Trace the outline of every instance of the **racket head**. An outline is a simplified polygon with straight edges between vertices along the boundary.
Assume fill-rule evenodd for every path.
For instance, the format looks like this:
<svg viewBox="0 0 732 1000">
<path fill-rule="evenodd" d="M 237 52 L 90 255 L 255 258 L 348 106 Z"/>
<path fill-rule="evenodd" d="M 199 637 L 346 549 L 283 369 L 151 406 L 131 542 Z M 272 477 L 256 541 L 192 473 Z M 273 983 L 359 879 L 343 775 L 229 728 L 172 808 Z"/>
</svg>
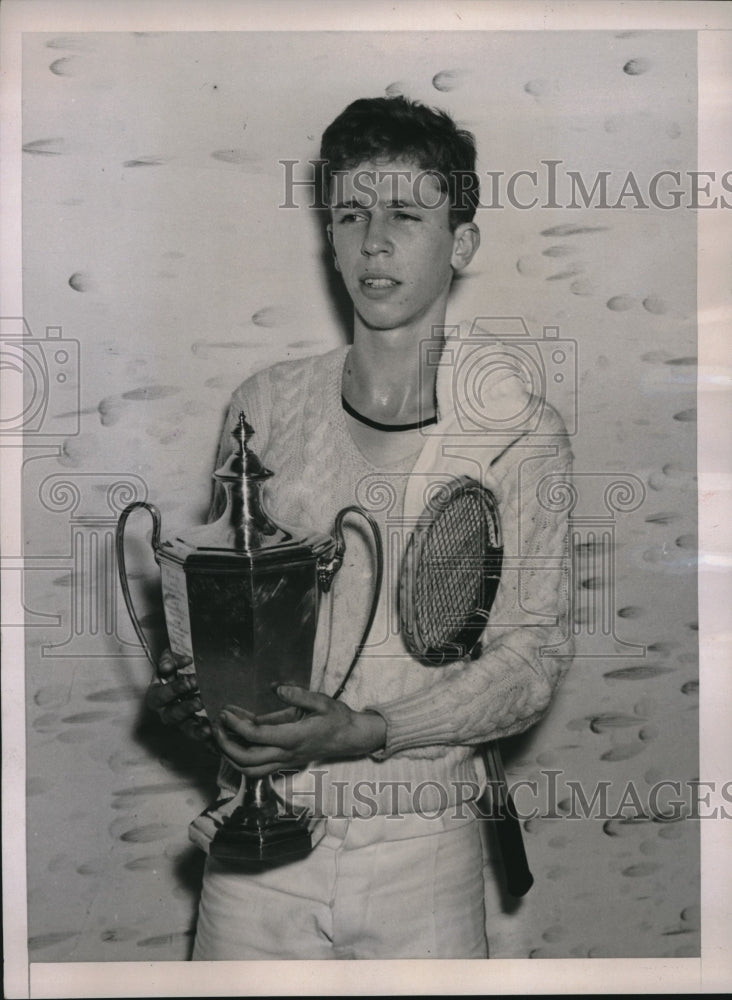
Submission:
<svg viewBox="0 0 732 1000">
<path fill-rule="evenodd" d="M 481 638 L 500 582 L 503 548 L 498 506 L 494 494 L 471 477 L 462 476 L 440 485 L 429 499 L 409 539 L 402 564 L 399 591 L 399 608 L 402 633 L 408 650 L 423 663 L 438 666 L 453 662 L 471 653 Z"/>
</svg>

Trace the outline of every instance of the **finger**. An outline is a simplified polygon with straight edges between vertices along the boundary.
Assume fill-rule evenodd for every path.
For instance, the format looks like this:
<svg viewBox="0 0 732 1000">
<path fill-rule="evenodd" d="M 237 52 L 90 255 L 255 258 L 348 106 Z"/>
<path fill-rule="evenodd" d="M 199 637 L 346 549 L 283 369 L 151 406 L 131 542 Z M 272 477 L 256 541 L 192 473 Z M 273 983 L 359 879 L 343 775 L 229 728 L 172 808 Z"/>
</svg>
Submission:
<svg viewBox="0 0 732 1000">
<path fill-rule="evenodd" d="M 253 722 L 245 721 L 232 726 L 225 717 L 227 713 L 223 713 L 220 717 L 220 723 L 233 739 L 250 747 L 276 747 L 281 753 L 289 755 L 301 749 L 305 738 L 312 734 L 302 728 L 307 724 L 307 720 L 302 720 L 291 723 L 282 723 L 274 725 L 259 725 Z"/>
<path fill-rule="evenodd" d="M 246 767 L 266 767 L 271 768 L 287 766 L 292 766 L 292 761 L 287 753 L 283 752 L 282 748 L 272 747 L 251 747 L 243 748 L 239 744 L 227 742 L 225 746 L 221 746 L 222 751 L 241 768 Z"/>
<path fill-rule="evenodd" d="M 269 767 L 288 758 L 288 752 L 279 747 L 267 745 L 242 744 L 225 729 L 218 724 L 213 727 L 215 739 L 222 752 L 239 768 L 258 766 L 265 766 Z"/>
<path fill-rule="evenodd" d="M 226 705 L 225 710 L 238 719 L 252 721 L 256 718 L 254 713 L 240 706 L 234 705 Z"/>
<path fill-rule="evenodd" d="M 217 721 L 219 726 L 229 735 L 233 735 L 235 740 L 253 745 L 278 747 L 282 750 L 289 751 L 300 744 L 303 734 L 301 722 L 287 723 L 282 723 L 274 725 L 259 725 L 254 719 L 235 716 L 231 709 L 227 708 L 222 711 Z"/>
<path fill-rule="evenodd" d="M 199 697 L 194 697 L 179 701 L 160 711 L 161 718 L 166 725 L 178 725 L 203 710 L 203 705 Z"/>
<path fill-rule="evenodd" d="M 176 694 L 168 691 L 168 686 L 155 681 L 148 689 L 145 695 L 145 704 L 147 708 L 155 712 L 159 712 L 178 697 Z"/>
<path fill-rule="evenodd" d="M 161 655 L 157 665 L 157 672 L 158 678 L 164 681 L 175 675 L 176 669 L 176 663 L 171 649 L 165 649 Z"/>
<path fill-rule="evenodd" d="M 193 662 L 192 658 L 185 654 L 173 653 L 168 647 L 161 655 L 157 665 L 157 677 L 162 683 L 166 683 L 175 676 L 177 672 L 191 666 Z M 193 674 L 193 671 L 188 671 L 189 674 Z"/>
<path fill-rule="evenodd" d="M 332 703 L 333 699 L 321 693 L 311 691 L 305 688 L 293 685 L 279 685 L 276 689 L 276 693 L 279 698 L 290 705 L 296 706 L 315 713 L 324 714 Z"/>
<path fill-rule="evenodd" d="M 188 737 L 198 742 L 213 744 L 213 736 L 211 727 L 208 721 L 200 717 L 194 716 L 181 724 L 179 729 Z"/>
<path fill-rule="evenodd" d="M 165 685 L 158 685 L 159 694 L 167 700 L 172 700 L 175 698 L 188 697 L 198 693 L 198 683 L 195 675 L 187 674 L 179 674 Z"/>
<path fill-rule="evenodd" d="M 258 726 L 265 725 L 275 725 L 283 723 L 294 722 L 299 721 L 303 716 L 303 710 L 295 706 L 291 706 L 286 708 L 265 714 L 255 716 L 253 720 Z"/>
<path fill-rule="evenodd" d="M 265 741 L 259 737 L 258 728 L 255 722 L 253 714 L 235 706 L 229 706 L 220 713 L 216 724 L 239 741 L 261 743 Z"/>
<path fill-rule="evenodd" d="M 198 690 L 199 685 L 197 675 L 192 670 L 182 669 L 176 675 L 174 679 L 168 682 L 168 685 L 177 685 L 176 689 L 182 693 L 188 691 Z"/>
<path fill-rule="evenodd" d="M 148 707 L 155 711 L 159 711 L 177 700 L 198 694 L 197 681 L 195 675 L 179 675 L 168 683 L 153 682 L 148 689 L 146 700 Z"/>
</svg>

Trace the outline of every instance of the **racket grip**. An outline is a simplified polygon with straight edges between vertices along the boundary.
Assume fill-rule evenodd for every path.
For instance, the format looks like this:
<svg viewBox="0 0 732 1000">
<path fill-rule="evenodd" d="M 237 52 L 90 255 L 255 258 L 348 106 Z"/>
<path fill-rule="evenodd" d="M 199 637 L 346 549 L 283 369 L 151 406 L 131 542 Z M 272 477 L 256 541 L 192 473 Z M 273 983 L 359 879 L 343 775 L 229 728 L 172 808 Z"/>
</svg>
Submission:
<svg viewBox="0 0 732 1000">
<path fill-rule="evenodd" d="M 490 808 L 486 814 L 492 818 L 503 866 L 507 891 L 516 898 L 526 895 L 535 881 L 529 867 L 524 845 L 523 833 L 513 799 L 508 789 L 499 746 L 494 742 L 482 746 L 482 753 L 487 775 L 491 781 L 493 795 L 489 796 L 488 791 L 484 792 L 483 800 Z"/>
<path fill-rule="evenodd" d="M 524 845 L 523 834 L 511 795 L 507 792 L 499 797 L 495 817 L 495 827 L 504 869 L 507 890 L 513 897 L 520 897 L 526 894 L 535 882 L 529 867 Z"/>
</svg>

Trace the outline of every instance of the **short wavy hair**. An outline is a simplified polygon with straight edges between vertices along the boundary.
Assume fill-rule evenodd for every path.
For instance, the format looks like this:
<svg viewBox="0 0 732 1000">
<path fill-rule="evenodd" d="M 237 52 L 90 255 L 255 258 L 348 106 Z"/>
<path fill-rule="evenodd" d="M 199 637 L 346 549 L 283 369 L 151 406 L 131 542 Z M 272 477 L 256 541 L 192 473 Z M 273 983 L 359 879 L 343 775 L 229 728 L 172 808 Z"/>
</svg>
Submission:
<svg viewBox="0 0 732 1000">
<path fill-rule="evenodd" d="M 354 101 L 325 129 L 322 137 L 320 155 L 323 165 L 324 196 L 329 195 L 333 173 L 350 170 L 362 163 L 383 160 L 409 160 L 437 177 L 442 191 L 448 195 L 450 204 L 449 221 L 452 230 L 461 223 L 472 221 L 479 202 L 479 180 L 476 171 L 476 143 L 472 133 L 459 127 L 448 113 L 402 96 L 385 98 L 365 98 Z"/>
</svg>

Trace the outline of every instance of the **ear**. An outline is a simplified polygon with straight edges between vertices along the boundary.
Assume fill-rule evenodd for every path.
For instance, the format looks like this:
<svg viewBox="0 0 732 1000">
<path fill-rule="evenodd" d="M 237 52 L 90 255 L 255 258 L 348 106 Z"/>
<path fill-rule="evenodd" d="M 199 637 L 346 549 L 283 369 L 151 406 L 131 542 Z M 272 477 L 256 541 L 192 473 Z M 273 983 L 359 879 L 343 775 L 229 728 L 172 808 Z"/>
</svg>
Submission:
<svg viewBox="0 0 732 1000">
<path fill-rule="evenodd" d="M 451 266 L 456 271 L 461 271 L 468 265 L 479 248 L 480 242 L 480 231 L 474 222 L 458 224 L 453 234 L 453 248 L 451 260 Z"/>
<path fill-rule="evenodd" d="M 329 223 L 326 228 L 327 238 L 333 252 L 334 268 L 335 266 L 336 271 L 340 271 L 340 268 L 335 252 L 333 234 L 333 228 L 331 223 Z"/>
</svg>

